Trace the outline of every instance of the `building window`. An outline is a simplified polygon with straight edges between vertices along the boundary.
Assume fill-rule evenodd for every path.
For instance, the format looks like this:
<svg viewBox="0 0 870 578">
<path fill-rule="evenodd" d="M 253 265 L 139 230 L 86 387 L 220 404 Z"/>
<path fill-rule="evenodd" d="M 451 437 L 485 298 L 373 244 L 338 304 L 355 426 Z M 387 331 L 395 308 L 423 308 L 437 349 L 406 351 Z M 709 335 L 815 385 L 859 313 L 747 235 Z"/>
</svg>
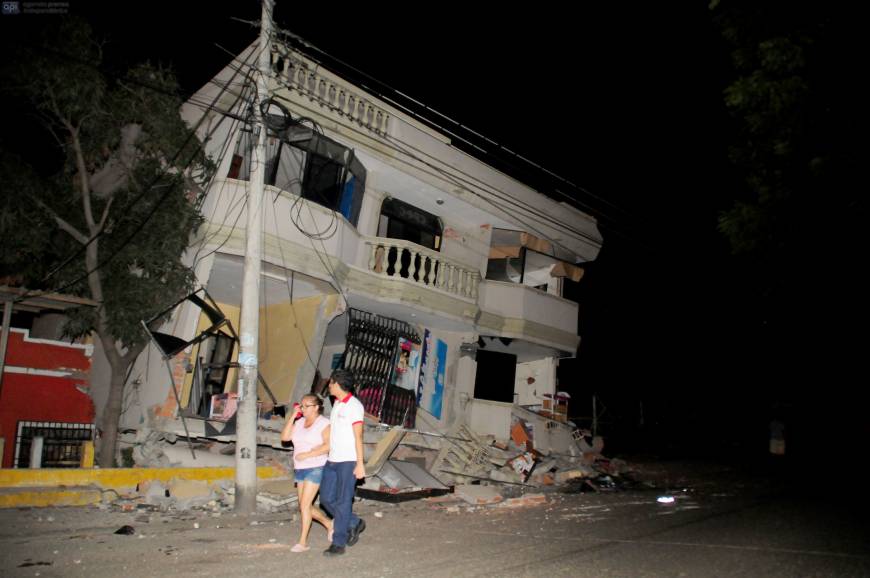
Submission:
<svg viewBox="0 0 870 578">
<path fill-rule="evenodd" d="M 550 243 L 521 232 L 494 228 L 485 279 L 526 285 L 562 297 L 565 283 L 576 283 L 582 278 L 584 271 L 582 265 L 570 263 L 550 254 L 554 252 Z"/>
<path fill-rule="evenodd" d="M 507 403 L 514 403 L 514 396 L 517 356 L 513 354 L 478 349 L 476 355 L 477 364 L 474 391 L 474 399 L 488 400 Z"/>
<path fill-rule="evenodd" d="M 382 204 L 378 230 L 379 237 L 407 240 L 427 248 L 439 251 L 442 237 L 442 225 L 439 218 L 412 205 L 396 199 L 388 198 Z"/>
<path fill-rule="evenodd" d="M 19 421 L 16 438 L 14 468 L 26 468 L 30 467 L 31 450 L 34 438 L 41 437 L 43 441 L 41 460 L 41 466 L 45 468 L 77 468 L 81 466 L 83 442 L 94 440 L 94 425 L 86 423 Z"/>
<path fill-rule="evenodd" d="M 266 156 L 265 183 L 297 195 L 340 213 L 353 225 L 357 225 L 365 187 L 366 171 L 351 149 L 302 125 L 293 124 L 288 128 L 279 132 L 271 131 L 266 141 Z M 250 180 L 251 158 L 255 141 L 254 134 L 248 129 L 240 130 L 227 177 L 242 180 Z"/>
</svg>

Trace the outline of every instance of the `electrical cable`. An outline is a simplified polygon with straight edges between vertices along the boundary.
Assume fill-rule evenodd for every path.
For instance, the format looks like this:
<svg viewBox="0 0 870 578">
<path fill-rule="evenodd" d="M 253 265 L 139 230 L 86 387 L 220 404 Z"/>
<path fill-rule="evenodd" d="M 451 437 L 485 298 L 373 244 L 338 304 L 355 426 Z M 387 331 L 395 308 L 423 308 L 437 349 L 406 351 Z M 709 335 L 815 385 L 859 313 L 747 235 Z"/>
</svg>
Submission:
<svg viewBox="0 0 870 578">
<path fill-rule="evenodd" d="M 386 83 L 379 80 L 314 45 L 300 36 L 287 30 L 278 29 L 277 34 L 295 40 L 311 50 L 315 51 L 368 80 L 440 117 L 453 124 L 458 128 L 466 131 L 529 165 L 566 184 L 625 215 L 631 215 L 629 211 L 575 183 L 531 160 L 524 157 L 493 140 L 418 100 L 405 94 Z M 495 154 L 475 144 L 450 130 L 445 128 L 376 90 L 372 91 L 371 87 L 363 86 L 365 90 L 373 92 L 374 97 L 382 98 L 429 125 L 459 139 L 487 155 L 497 158 Z M 580 203 L 579 199 L 554 188 L 554 191 L 569 200 Z M 597 213 L 601 212 L 586 205 L 584 209 Z M 508 165 L 517 168 L 515 165 Z"/>
<path fill-rule="evenodd" d="M 57 293 L 77 284 L 109 262 L 129 244 L 139 231 L 153 216 L 162 205 L 162 201 L 172 192 L 172 188 L 167 188 L 166 192 L 159 198 L 145 218 L 114 252 L 97 264 L 95 268 L 78 277 L 72 281 L 52 290 Z M 168 174 L 168 168 L 160 172 L 142 192 L 126 205 L 125 210 L 120 214 L 128 214 L 130 209 L 144 198 L 144 197 L 164 175 Z M 208 109 L 199 119 L 190 132 L 186 140 L 179 148 L 168 163 L 167 167 L 171 166 L 194 136 L 207 116 Z M 188 161 L 182 169 L 182 172 L 188 168 L 210 137 L 217 129 L 226 117 L 223 117 L 219 123 L 209 132 L 193 153 Z M 103 227 L 76 253 L 79 254 L 91 243 L 102 235 L 106 229 Z M 229 85 L 225 84 L 213 100 L 210 107 L 214 107 Z M 28 297 L 28 292 L 18 297 L 14 301 L 19 302 Z M 56 268 L 51 275 L 57 274 L 62 268 Z M 231 76 L 230 83 L 234 79 L 238 71 Z M 63 265 L 64 266 L 70 262 L 72 258 L 68 258 Z M 48 280 L 48 275 L 43 281 Z"/>
</svg>

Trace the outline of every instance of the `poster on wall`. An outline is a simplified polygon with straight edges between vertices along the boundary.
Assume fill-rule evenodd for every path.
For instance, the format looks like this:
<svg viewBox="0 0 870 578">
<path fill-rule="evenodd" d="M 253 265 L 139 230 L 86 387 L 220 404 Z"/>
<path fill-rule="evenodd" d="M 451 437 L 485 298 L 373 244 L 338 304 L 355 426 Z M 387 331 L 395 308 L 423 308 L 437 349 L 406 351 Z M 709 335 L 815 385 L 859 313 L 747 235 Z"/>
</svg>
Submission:
<svg viewBox="0 0 870 578">
<path fill-rule="evenodd" d="M 419 377 L 417 391 L 417 404 L 438 419 L 441 419 L 445 369 L 446 365 L 447 345 L 444 341 L 433 337 L 430 331 L 426 328 L 423 342 Z"/>
<path fill-rule="evenodd" d="M 399 336 L 398 345 L 398 356 L 393 384 L 402 388 L 413 391 L 416 389 L 420 357 L 420 347 L 411 341 Z"/>
</svg>

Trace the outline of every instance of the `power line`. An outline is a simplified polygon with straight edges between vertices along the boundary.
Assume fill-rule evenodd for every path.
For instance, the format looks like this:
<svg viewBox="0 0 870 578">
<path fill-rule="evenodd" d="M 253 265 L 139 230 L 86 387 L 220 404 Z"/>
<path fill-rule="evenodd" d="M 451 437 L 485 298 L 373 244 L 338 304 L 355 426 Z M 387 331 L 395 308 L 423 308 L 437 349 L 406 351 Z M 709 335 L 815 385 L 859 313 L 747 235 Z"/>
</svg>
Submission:
<svg viewBox="0 0 870 578">
<path fill-rule="evenodd" d="M 185 148 L 196 135 L 197 130 L 208 116 L 208 112 L 216 105 L 220 98 L 241 69 L 240 66 L 234 73 L 228 82 L 221 89 L 190 132 L 186 140 L 179 148 L 167 164 L 167 168 L 157 175 L 141 193 L 125 206 L 124 215 L 136 204 L 141 201 L 160 179 L 168 173 L 168 169 L 181 154 Z M 113 252 L 94 267 L 72 281 L 52 290 L 54 292 L 60 292 L 79 283 L 91 274 L 107 264 L 125 248 L 161 207 L 163 201 L 173 190 L 168 186 L 166 192 L 155 202 L 153 207 L 130 235 L 129 234 Z M 212 129 L 199 144 L 183 168 L 182 173 L 191 164 L 196 156 L 202 149 L 204 145 L 225 120 L 226 116 L 222 116 L 221 120 Z M 229 109 L 234 107 L 242 97 L 241 92 Z M 94 237 L 94 241 L 106 231 L 104 227 Z M 20 301 L 29 295 L 26 293 L 15 300 Z M 71 260 L 67 258 L 66 265 Z"/>
<path fill-rule="evenodd" d="M 415 99 L 318 47 L 300 36 L 287 30 L 278 29 L 276 33 L 299 43 L 304 47 L 319 53 L 355 73 L 398 96 L 438 116 L 458 128 L 467 132 L 532 167 L 556 179 L 598 201 L 626 215 L 630 215 L 629 211 L 598 195 L 545 167 L 511 150 L 468 126 L 461 123 L 420 101 Z M 407 113 L 431 126 L 456 138 L 484 154 L 505 162 L 493 153 L 440 125 L 428 118 L 417 113 L 412 109 L 368 86 L 362 85 L 364 89 L 400 108 Z M 580 202 L 577 198 L 554 188 L 554 192 L 576 203 L 580 204 L 582 208 L 607 217 L 604 213 Z M 519 169 L 516 165 L 505 163 L 511 167 Z"/>
</svg>

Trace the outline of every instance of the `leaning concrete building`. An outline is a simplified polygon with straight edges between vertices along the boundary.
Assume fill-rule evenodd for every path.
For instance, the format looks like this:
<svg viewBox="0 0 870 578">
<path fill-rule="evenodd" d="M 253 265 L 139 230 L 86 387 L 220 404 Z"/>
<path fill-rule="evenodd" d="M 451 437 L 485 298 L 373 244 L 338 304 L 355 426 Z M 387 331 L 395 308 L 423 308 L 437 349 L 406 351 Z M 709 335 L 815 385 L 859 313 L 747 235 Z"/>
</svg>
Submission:
<svg viewBox="0 0 870 578">
<path fill-rule="evenodd" d="M 563 297 L 564 284 L 579 282 L 584 264 L 595 259 L 603 242 L 593 217 L 544 195 L 453 146 L 450 137 L 344 79 L 290 45 L 278 42 L 273 46 L 269 109 L 260 313 L 260 444 L 280 447 L 275 407 L 298 401 L 336 367 L 352 368 L 371 423 L 446 432 L 458 428 L 507 440 L 518 411 L 541 423 L 537 437 L 571 432 L 563 415 L 551 413 L 559 359 L 576 355 L 578 304 Z M 252 87 L 247 74 L 255 64 L 256 43 L 232 61 L 186 103 L 182 115 L 196 130 L 218 168 L 200 208 L 205 221 L 186 256 L 203 289 L 174 308 L 168 323 L 150 328 L 157 338 L 133 367 L 127 389 L 121 430 L 149 430 L 226 440 L 233 438 L 232 409 L 238 353 L 236 334 L 240 309 L 245 233 L 245 202 L 256 128 L 251 126 Z"/>
</svg>

